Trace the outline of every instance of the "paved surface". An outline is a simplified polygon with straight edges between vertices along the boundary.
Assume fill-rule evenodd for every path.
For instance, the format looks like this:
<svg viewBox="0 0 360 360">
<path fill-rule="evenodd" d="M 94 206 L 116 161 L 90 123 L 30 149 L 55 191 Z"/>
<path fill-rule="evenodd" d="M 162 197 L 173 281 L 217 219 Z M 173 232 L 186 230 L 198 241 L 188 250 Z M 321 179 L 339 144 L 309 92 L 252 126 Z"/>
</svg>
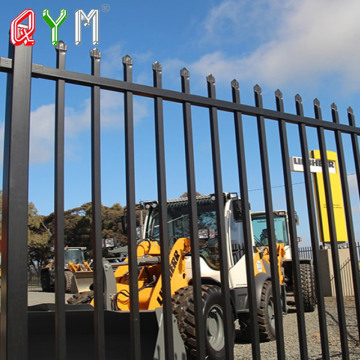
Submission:
<svg viewBox="0 0 360 360">
<path fill-rule="evenodd" d="M 336 302 L 336 298 L 325 298 L 329 349 L 331 359 L 342 359 L 341 346 L 337 316 Z M 345 307 L 348 337 L 348 343 L 351 360 L 360 360 L 360 350 L 356 311 L 354 297 L 345 298 Z M 296 312 L 293 310 L 283 317 L 283 321 L 286 359 L 300 359 L 300 354 L 298 341 L 297 322 Z M 308 354 L 308 358 L 314 360 L 322 360 L 321 345 L 321 340 L 318 322 L 317 308 L 314 313 L 305 313 Z M 235 340 L 234 359 L 252 359 L 252 353 L 251 344 L 244 342 L 238 333 Z M 28 293 L 28 305 L 35 305 L 41 303 L 55 303 L 55 298 L 54 293 L 49 293 L 43 292 L 39 289 Z M 262 359 L 277 360 L 276 342 L 262 343 L 260 346 Z M 65 300 L 72 296 L 71 294 L 65 294 Z"/>
<path fill-rule="evenodd" d="M 55 293 L 51 292 L 43 292 L 43 291 L 39 289 L 40 290 L 35 290 L 28 292 L 28 306 L 44 303 L 55 303 Z M 65 294 L 65 302 L 69 297 L 73 296 L 70 294 Z"/>
</svg>

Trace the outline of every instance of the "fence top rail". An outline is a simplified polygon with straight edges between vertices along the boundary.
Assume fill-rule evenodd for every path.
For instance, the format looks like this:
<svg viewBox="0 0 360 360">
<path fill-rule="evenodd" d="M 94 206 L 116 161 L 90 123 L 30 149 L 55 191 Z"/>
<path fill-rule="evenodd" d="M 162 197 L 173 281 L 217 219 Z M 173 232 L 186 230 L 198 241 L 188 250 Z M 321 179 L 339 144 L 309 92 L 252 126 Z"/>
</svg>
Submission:
<svg viewBox="0 0 360 360">
<path fill-rule="evenodd" d="M 239 103 L 191 94 L 144 85 L 98 76 L 66 70 L 59 69 L 33 63 L 32 68 L 32 77 L 50 80 L 63 80 L 68 83 L 85 86 L 99 86 L 101 89 L 120 92 L 130 92 L 135 95 L 152 98 L 161 98 L 168 101 L 180 103 L 189 103 L 194 106 L 204 107 L 209 108 L 214 107 L 220 110 L 228 112 L 238 112 L 244 115 L 256 117 L 258 116 L 273 120 L 283 120 L 290 123 L 297 124 L 302 124 L 312 127 L 321 127 L 327 130 L 338 130 L 345 133 L 360 135 L 360 128 L 355 126 L 303 116 Z M 0 72 L 11 72 L 12 68 L 12 59 L 3 57 L 0 57 Z"/>
</svg>

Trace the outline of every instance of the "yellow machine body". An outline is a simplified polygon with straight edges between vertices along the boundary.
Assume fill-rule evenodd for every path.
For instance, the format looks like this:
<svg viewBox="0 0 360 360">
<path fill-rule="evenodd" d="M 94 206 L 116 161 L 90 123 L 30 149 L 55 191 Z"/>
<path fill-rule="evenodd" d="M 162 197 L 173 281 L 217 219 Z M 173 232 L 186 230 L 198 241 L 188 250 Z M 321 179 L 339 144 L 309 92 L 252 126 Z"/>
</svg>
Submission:
<svg viewBox="0 0 360 360">
<path fill-rule="evenodd" d="M 139 269 L 138 281 L 139 301 L 139 310 L 153 310 L 156 308 L 161 307 L 163 302 L 162 289 L 161 253 L 159 243 L 155 241 L 150 241 L 144 240 L 139 243 L 137 250 L 137 254 Z M 169 267 L 171 286 L 171 294 L 173 294 L 179 289 L 188 285 L 188 280 L 186 275 L 185 254 L 190 251 L 190 240 L 187 238 L 179 238 L 171 249 L 169 256 Z M 117 292 L 113 299 L 115 303 L 115 308 L 122 311 L 126 311 L 130 310 L 129 268 L 127 258 L 114 272 Z"/>
</svg>

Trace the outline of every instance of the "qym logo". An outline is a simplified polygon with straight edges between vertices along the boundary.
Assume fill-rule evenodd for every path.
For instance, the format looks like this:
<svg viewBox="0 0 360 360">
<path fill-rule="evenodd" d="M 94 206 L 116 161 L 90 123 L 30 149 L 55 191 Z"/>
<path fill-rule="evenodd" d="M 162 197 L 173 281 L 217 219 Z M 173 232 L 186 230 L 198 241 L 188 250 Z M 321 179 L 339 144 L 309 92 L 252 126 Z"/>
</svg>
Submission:
<svg viewBox="0 0 360 360">
<path fill-rule="evenodd" d="M 10 26 L 10 41 L 16 46 L 23 44 L 26 46 L 34 46 L 35 40 L 31 38 L 35 31 L 35 15 L 34 11 L 30 9 L 26 9 L 13 19 Z M 81 45 L 81 28 L 82 22 L 85 27 L 90 26 L 92 21 L 92 45 L 99 45 L 99 9 L 93 9 L 86 15 L 83 10 L 79 10 L 75 11 L 75 45 Z M 42 16 L 44 20 L 49 26 L 51 30 L 51 44 L 55 46 L 58 44 L 59 38 L 59 27 L 63 24 L 67 17 L 67 10 L 61 9 L 60 14 L 56 20 L 51 17 L 48 9 L 43 9 Z M 21 24 L 27 19 L 28 21 L 28 25 Z"/>
</svg>

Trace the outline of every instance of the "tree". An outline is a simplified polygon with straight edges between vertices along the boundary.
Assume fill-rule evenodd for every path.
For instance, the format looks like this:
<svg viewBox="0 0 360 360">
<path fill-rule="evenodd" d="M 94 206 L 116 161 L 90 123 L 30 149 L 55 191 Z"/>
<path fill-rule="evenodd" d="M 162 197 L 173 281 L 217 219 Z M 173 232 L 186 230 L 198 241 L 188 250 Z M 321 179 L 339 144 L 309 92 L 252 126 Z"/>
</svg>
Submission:
<svg viewBox="0 0 360 360">
<path fill-rule="evenodd" d="M 65 245 L 72 246 L 84 246 L 91 251 L 91 243 L 92 205 L 90 202 L 84 204 L 79 207 L 68 210 L 64 212 L 64 237 Z M 119 244 L 126 243 L 126 236 L 124 236 L 122 232 L 121 217 L 123 215 L 124 211 L 120 204 L 115 204 L 111 207 L 103 206 L 101 208 L 102 224 L 102 239 L 110 238 L 114 238 L 115 245 Z M 55 221 L 54 212 L 44 219 L 45 224 L 51 231 L 53 234 L 55 227 Z"/>
</svg>

